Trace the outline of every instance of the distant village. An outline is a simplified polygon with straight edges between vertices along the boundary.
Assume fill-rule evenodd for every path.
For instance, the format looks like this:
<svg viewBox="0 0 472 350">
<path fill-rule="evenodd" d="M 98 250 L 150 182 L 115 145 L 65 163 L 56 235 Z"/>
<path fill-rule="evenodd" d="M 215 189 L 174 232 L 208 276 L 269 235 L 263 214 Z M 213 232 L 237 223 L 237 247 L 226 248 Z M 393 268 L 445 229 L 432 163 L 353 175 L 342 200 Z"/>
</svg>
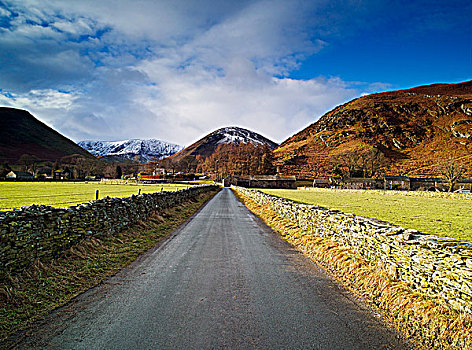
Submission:
<svg viewBox="0 0 472 350">
<path fill-rule="evenodd" d="M 300 178 L 279 173 L 279 167 L 274 168 L 274 174 L 243 174 L 240 168 L 237 174 L 228 174 L 228 169 L 218 168 L 218 162 L 214 163 L 215 167 L 206 172 L 197 173 L 184 171 L 181 166 L 174 164 L 169 165 L 168 160 L 137 164 L 132 162 L 120 164 L 104 164 L 98 165 L 88 160 L 70 157 L 68 159 L 53 163 L 46 164 L 42 163 L 17 166 L 13 169 L 4 164 L 0 174 L 0 181 L 106 181 L 113 179 L 114 181 L 147 183 L 212 181 L 220 183 L 226 187 L 232 185 L 253 188 L 282 188 L 286 189 L 309 188 L 328 188 L 374 190 L 372 189 L 411 191 L 450 191 L 472 193 L 472 178 L 460 178 L 461 170 L 456 164 L 449 165 L 453 168 L 450 178 L 444 177 L 438 177 L 432 178 L 403 176 L 361 177 L 335 176 L 323 178 Z"/>
</svg>

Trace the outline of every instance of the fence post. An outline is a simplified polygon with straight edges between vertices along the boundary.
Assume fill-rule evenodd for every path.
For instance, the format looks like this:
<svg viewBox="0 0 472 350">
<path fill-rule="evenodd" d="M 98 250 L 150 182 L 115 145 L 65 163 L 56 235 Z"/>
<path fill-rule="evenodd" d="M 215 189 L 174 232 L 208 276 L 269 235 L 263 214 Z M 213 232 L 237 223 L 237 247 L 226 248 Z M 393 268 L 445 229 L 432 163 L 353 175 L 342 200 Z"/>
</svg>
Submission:
<svg viewBox="0 0 472 350">
<path fill-rule="evenodd" d="M 96 194 L 95 199 L 98 200 L 99 198 L 99 190 L 96 190 L 95 196 Z"/>
</svg>

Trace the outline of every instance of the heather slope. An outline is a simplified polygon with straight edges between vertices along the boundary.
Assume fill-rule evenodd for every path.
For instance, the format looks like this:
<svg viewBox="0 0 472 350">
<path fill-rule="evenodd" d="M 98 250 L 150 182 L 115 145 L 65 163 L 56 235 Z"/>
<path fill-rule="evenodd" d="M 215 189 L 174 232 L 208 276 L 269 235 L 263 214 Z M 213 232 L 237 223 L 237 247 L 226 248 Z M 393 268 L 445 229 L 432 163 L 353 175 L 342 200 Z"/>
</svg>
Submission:
<svg viewBox="0 0 472 350">
<path fill-rule="evenodd" d="M 365 150 L 376 148 L 384 155 L 387 162 L 385 171 L 390 174 L 417 176 L 438 176 L 437 165 L 442 161 L 450 157 L 454 157 L 468 168 L 467 176 L 471 176 L 472 160 L 472 81 L 458 84 L 436 84 L 404 90 L 373 94 L 359 98 L 337 107 L 323 116 L 319 120 L 285 141 L 274 151 L 275 161 L 283 173 L 297 175 L 301 177 L 328 177 L 333 167 L 333 159 L 353 150 Z"/>
</svg>

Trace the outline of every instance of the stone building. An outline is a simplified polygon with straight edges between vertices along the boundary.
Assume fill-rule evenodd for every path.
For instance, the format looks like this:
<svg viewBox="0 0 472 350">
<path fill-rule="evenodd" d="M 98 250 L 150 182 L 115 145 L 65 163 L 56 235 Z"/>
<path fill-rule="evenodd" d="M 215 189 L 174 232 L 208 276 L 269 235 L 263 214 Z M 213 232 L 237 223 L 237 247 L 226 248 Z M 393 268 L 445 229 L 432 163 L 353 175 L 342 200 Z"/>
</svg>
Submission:
<svg viewBox="0 0 472 350">
<path fill-rule="evenodd" d="M 33 179 L 34 177 L 31 173 L 22 171 L 12 171 L 7 174 L 6 173 L 6 178 L 9 179 L 23 179 L 21 180 L 28 179 Z"/>
<path fill-rule="evenodd" d="M 341 186 L 341 188 L 352 189 L 379 189 L 383 188 L 383 184 L 381 179 L 369 178 L 347 178 L 349 179 L 345 179 Z"/>
<path fill-rule="evenodd" d="M 296 176 L 263 175 L 245 176 L 234 176 L 229 176 L 223 179 L 223 185 L 226 187 L 232 185 L 244 187 L 249 188 L 276 188 L 295 189 L 297 188 L 296 181 Z"/>
<path fill-rule="evenodd" d="M 448 182 L 446 179 L 438 178 L 409 178 L 410 180 L 410 190 L 416 190 L 435 191 L 439 190 L 440 191 L 446 191 L 448 188 Z"/>
<path fill-rule="evenodd" d="M 384 179 L 384 189 L 387 190 L 409 190 L 411 189 L 410 184 L 410 178 L 407 176 L 385 176 Z"/>
</svg>

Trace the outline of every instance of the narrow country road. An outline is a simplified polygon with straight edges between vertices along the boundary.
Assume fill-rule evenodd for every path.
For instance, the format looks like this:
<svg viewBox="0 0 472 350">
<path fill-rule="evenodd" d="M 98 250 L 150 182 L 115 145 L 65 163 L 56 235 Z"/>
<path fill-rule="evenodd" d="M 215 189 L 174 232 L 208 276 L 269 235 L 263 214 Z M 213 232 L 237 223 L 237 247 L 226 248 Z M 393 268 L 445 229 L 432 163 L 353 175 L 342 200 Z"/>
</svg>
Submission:
<svg viewBox="0 0 472 350">
<path fill-rule="evenodd" d="M 249 212 L 228 189 L 223 189 L 204 208 L 162 245 L 148 253 L 117 275 L 98 287 L 82 295 L 69 305 L 55 312 L 44 327 L 39 328 L 36 335 L 20 346 L 50 349 L 304 349 L 404 349 L 410 346 L 351 296 L 314 264 L 283 241 Z"/>
</svg>

